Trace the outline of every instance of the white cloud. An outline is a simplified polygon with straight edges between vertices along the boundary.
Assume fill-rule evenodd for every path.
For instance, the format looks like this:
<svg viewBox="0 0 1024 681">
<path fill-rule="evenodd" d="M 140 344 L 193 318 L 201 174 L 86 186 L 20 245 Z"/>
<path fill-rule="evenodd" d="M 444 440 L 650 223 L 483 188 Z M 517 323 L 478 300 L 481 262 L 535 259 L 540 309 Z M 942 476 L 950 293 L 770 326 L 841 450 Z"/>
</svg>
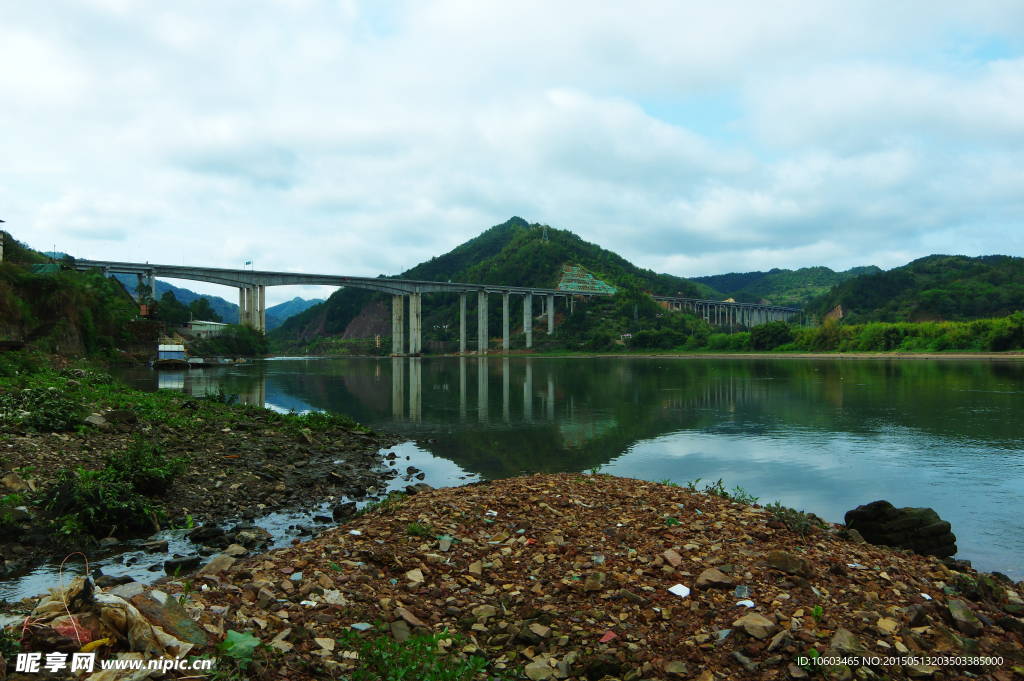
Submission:
<svg viewBox="0 0 1024 681">
<path fill-rule="evenodd" d="M 514 214 L 567 229 L 653 269 L 694 276 L 733 270 L 812 266 L 893 265 L 936 251 L 1021 253 L 1024 125 L 1024 8 L 1017 3 L 749 2 L 538 3 L 282 1 L 154 4 L 93 0 L 52 4 L 12 3 L 0 10 L 0 149 L 0 209 L 15 235 L 39 246 L 82 243 L 89 257 L 123 257 L 227 265 L 253 260 L 265 269 L 363 274 L 395 273 L 452 247 Z M 644 101 L 661 101 L 673 115 L 662 121 L 644 112 Z M 295 288 L 270 292 L 273 303 L 292 298 Z M 729 134 L 708 136 L 709 122 Z"/>
</svg>

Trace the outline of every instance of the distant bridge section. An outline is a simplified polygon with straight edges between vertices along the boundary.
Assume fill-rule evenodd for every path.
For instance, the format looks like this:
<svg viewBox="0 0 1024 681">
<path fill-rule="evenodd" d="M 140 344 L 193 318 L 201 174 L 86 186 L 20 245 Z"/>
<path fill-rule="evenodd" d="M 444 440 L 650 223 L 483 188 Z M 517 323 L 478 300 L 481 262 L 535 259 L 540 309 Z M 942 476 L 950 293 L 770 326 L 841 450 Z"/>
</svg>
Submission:
<svg viewBox="0 0 1024 681">
<path fill-rule="evenodd" d="M 155 299 L 155 277 L 200 281 L 239 288 L 239 323 L 265 330 L 265 290 L 267 286 L 302 285 L 323 285 L 366 289 L 392 294 L 392 354 L 405 355 L 405 298 L 409 297 L 408 354 L 419 354 L 422 350 L 422 295 L 426 293 L 447 293 L 460 295 L 460 353 L 466 353 L 467 317 L 467 294 L 477 293 L 478 354 L 486 354 L 488 347 L 488 299 L 491 294 L 501 294 L 503 307 L 503 352 L 508 353 L 510 346 L 510 296 L 523 296 L 523 322 L 527 348 L 533 345 L 534 295 L 541 299 L 542 314 L 547 316 L 548 335 L 554 333 L 555 298 L 561 297 L 571 310 L 575 297 L 612 296 L 615 291 L 609 287 L 602 290 L 555 289 L 409 280 L 380 277 L 375 278 L 324 274 L 314 274 L 91 260 L 76 260 L 74 267 L 81 271 L 99 268 L 105 276 L 116 273 L 136 274 L 140 286 L 146 283 Z M 702 314 L 709 323 L 721 325 L 725 318 L 746 326 L 799 313 L 798 309 L 659 296 L 653 298 L 669 309 L 689 309 Z"/>
<path fill-rule="evenodd" d="M 667 309 L 674 310 L 689 310 L 700 316 L 709 324 L 721 327 L 728 326 L 733 329 L 738 325 L 747 328 L 760 324 L 776 321 L 784 321 L 802 312 L 799 308 L 759 304 L 694 299 L 666 296 L 652 296 L 653 299 Z"/>
</svg>

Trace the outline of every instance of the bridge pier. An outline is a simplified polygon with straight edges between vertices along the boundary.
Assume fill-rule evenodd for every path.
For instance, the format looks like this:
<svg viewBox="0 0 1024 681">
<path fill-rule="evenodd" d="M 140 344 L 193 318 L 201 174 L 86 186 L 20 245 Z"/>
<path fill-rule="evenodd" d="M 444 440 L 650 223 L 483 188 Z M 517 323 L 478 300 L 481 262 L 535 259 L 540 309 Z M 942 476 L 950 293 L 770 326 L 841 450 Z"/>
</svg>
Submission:
<svg viewBox="0 0 1024 681">
<path fill-rule="evenodd" d="M 548 294 L 546 301 L 547 310 L 548 334 L 551 335 L 554 333 L 554 294 Z"/>
<path fill-rule="evenodd" d="M 392 354 L 397 355 L 403 354 L 404 338 L 404 317 L 405 295 L 393 295 L 392 306 Z"/>
<path fill-rule="evenodd" d="M 533 310 L 532 293 L 526 293 L 524 297 L 524 322 L 525 344 L 525 348 L 532 348 L 532 334 Z"/>
<path fill-rule="evenodd" d="M 422 294 L 417 292 L 409 293 L 410 303 L 410 327 L 409 354 L 418 354 L 422 352 L 422 336 L 421 332 L 422 318 L 421 310 Z"/>
<path fill-rule="evenodd" d="M 478 355 L 486 355 L 489 343 L 488 332 L 488 303 L 486 290 L 480 290 L 478 293 Z"/>
<path fill-rule="evenodd" d="M 502 294 L 503 312 L 502 316 L 503 324 L 503 333 L 502 348 L 503 354 L 508 355 L 510 348 L 510 332 L 509 313 L 510 295 L 509 291 L 503 291 Z"/>
<path fill-rule="evenodd" d="M 266 285 L 259 285 L 259 329 L 265 331 L 266 327 L 265 300 L 265 293 Z"/>
<path fill-rule="evenodd" d="M 467 294 L 466 292 L 459 292 L 459 303 L 460 315 L 459 326 L 460 340 L 459 351 L 460 355 L 464 355 L 466 351 L 466 306 L 467 302 L 466 298 Z"/>
</svg>

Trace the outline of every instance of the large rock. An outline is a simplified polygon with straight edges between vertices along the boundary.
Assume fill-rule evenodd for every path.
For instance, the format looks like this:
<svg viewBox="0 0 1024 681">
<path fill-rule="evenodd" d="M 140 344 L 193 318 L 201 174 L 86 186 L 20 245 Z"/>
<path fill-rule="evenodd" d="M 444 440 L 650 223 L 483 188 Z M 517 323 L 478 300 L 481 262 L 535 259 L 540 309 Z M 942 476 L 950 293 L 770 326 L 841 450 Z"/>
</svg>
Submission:
<svg viewBox="0 0 1024 681">
<path fill-rule="evenodd" d="M 778 550 L 774 550 L 769 553 L 768 558 L 769 567 L 791 574 L 803 577 L 809 577 L 813 575 L 813 571 L 810 561 L 806 558 Z"/>
<path fill-rule="evenodd" d="M 845 520 L 847 526 L 858 531 L 867 542 L 910 550 L 922 555 L 932 555 L 940 557 L 952 556 L 957 553 L 956 538 L 952 532 L 950 523 L 942 520 L 935 511 L 929 508 L 895 508 L 890 502 L 880 500 L 859 507 L 846 513 Z"/>
<path fill-rule="evenodd" d="M 958 629 L 963 633 L 970 637 L 977 637 L 983 632 L 983 628 L 979 620 L 964 600 L 949 600 L 947 605 L 950 613 Z"/>
</svg>

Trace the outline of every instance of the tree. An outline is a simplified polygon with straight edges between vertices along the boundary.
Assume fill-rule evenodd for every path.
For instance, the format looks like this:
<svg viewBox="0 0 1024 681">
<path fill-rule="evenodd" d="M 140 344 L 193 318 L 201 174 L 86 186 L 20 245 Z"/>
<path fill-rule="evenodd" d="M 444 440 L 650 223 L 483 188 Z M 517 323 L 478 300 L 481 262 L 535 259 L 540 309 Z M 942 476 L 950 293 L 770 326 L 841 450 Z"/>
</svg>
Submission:
<svg viewBox="0 0 1024 681">
<path fill-rule="evenodd" d="M 207 298 L 202 297 L 192 301 L 189 305 L 188 309 L 192 316 L 192 320 L 201 320 L 206 321 L 221 322 L 222 318 L 213 310 Z"/>
<path fill-rule="evenodd" d="M 157 314 L 159 319 L 172 325 L 177 326 L 183 325 L 189 321 L 190 317 L 189 309 L 178 300 L 172 291 L 168 290 L 162 296 L 157 306 Z"/>
</svg>

